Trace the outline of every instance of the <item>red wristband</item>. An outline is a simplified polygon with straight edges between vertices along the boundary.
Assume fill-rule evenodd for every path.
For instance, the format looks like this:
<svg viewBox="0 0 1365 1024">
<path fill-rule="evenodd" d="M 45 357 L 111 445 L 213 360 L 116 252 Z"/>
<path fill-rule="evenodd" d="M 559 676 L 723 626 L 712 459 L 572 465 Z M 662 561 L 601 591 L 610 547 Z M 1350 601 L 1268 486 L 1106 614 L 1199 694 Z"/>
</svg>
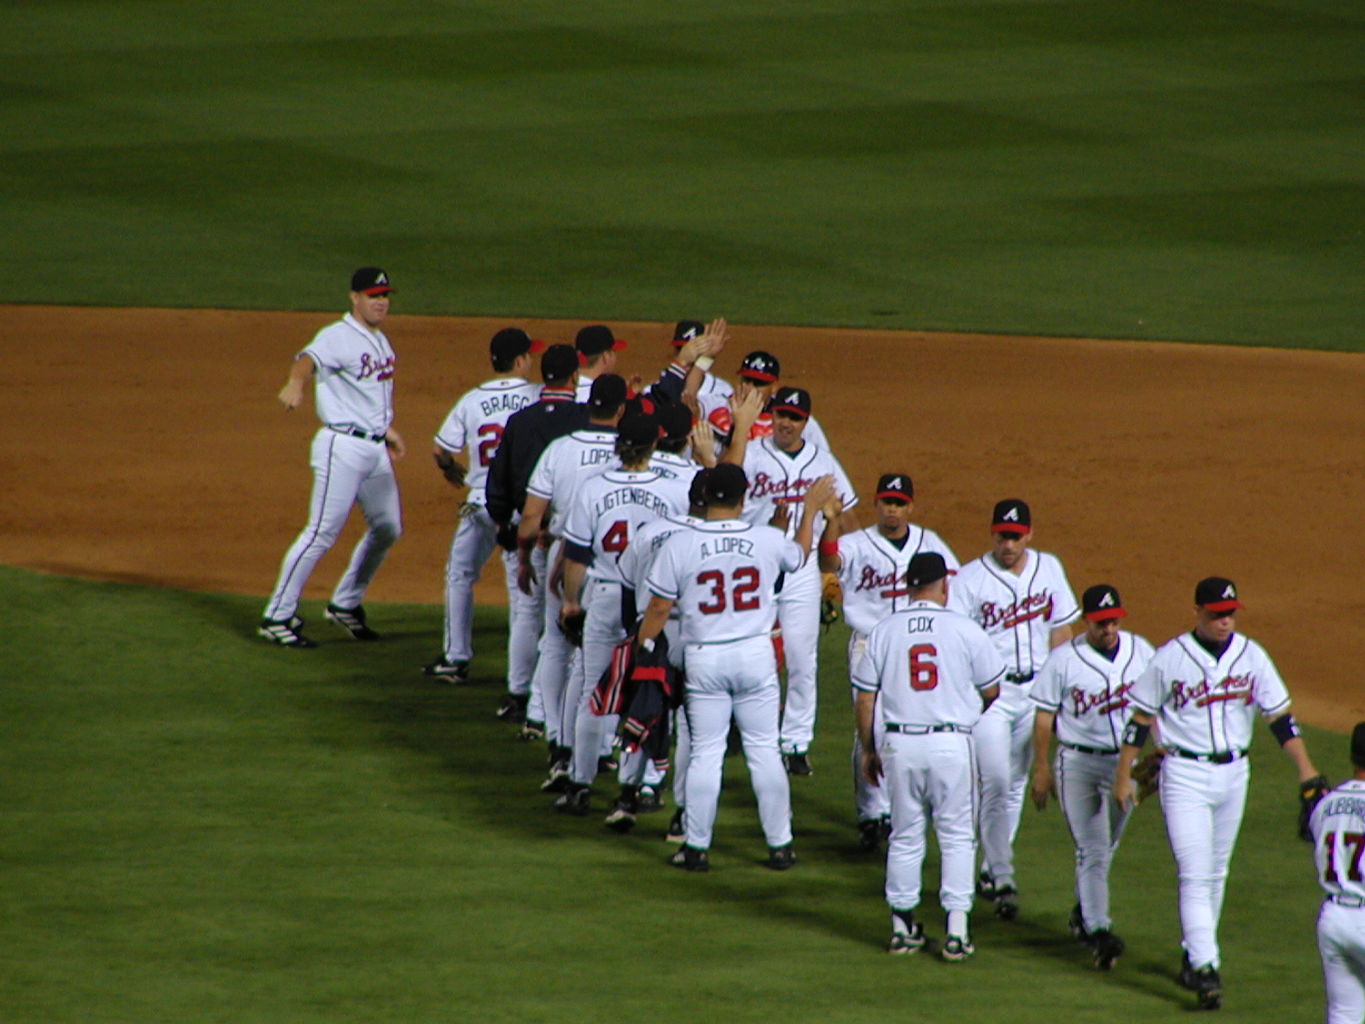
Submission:
<svg viewBox="0 0 1365 1024">
<path fill-rule="evenodd" d="M 838 541 L 828 541 L 820 540 L 818 547 L 818 551 L 821 556 L 838 557 Z"/>
</svg>

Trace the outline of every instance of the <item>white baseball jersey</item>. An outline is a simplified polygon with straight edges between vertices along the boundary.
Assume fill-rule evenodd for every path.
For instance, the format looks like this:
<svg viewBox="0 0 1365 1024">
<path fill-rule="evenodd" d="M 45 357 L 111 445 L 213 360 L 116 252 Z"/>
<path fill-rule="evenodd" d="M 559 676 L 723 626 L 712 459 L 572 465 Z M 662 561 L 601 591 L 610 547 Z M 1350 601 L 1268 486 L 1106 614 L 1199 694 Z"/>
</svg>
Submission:
<svg viewBox="0 0 1365 1024">
<path fill-rule="evenodd" d="M 639 527 L 655 519 L 686 512 L 688 508 L 688 487 L 679 480 L 669 480 L 652 471 L 635 472 L 613 469 L 586 479 L 577 491 L 564 528 L 565 541 L 593 551 L 593 559 L 587 571 L 588 579 L 621 583 L 626 582 L 618 567 L 618 562 Z"/>
<path fill-rule="evenodd" d="M 627 547 L 618 560 L 618 568 L 625 585 L 636 592 L 639 609 L 642 615 L 648 600 L 648 574 L 661 547 L 674 533 L 698 526 L 703 520 L 687 515 L 661 517 L 641 524 L 634 533 Z M 676 606 L 670 614 L 675 618 L 678 613 Z"/>
<path fill-rule="evenodd" d="M 802 548 L 775 528 L 738 519 L 705 520 L 692 529 L 676 532 L 661 547 L 647 578 L 649 592 L 676 602 L 680 613 L 683 644 L 714 644 L 767 635 L 774 621 L 776 601 L 774 590 L 780 573 L 795 571 L 803 562 Z"/>
<path fill-rule="evenodd" d="M 859 500 L 841 465 L 826 448 L 808 439 L 794 455 L 779 449 L 770 436 L 746 445 L 743 467 L 749 483 L 742 515 L 747 522 L 765 524 L 770 521 L 779 502 L 788 505 L 791 511 L 787 527 L 787 536 L 794 537 L 800 518 L 799 504 L 811 485 L 823 475 L 833 475 L 836 490 L 846 511 L 855 506 Z M 824 526 L 824 514 L 817 514 L 813 524 L 814 536 L 819 536 Z"/>
<path fill-rule="evenodd" d="M 1135 709 L 1158 716 L 1161 744 L 1201 755 L 1246 750 L 1250 746 L 1256 709 L 1269 719 L 1289 710 L 1290 696 L 1273 662 L 1259 644 L 1240 634 L 1233 634 L 1221 658 L 1211 654 L 1188 632 L 1169 641 L 1158 650 L 1130 693 Z"/>
<path fill-rule="evenodd" d="M 1050 553 L 1027 549 L 1022 570 L 1019 574 L 1001 568 L 990 551 L 962 567 L 949 584 L 949 607 L 973 619 L 992 637 L 1011 674 L 1029 679 L 1040 670 L 1050 651 L 1049 635 L 1052 629 L 1076 621 L 1081 612 L 1060 560 Z"/>
<path fill-rule="evenodd" d="M 1120 630 L 1116 654 L 1112 661 L 1093 647 L 1083 634 L 1052 650 L 1028 695 L 1039 709 L 1056 714 L 1056 735 L 1060 742 L 1097 750 L 1118 751 L 1122 744 L 1122 734 L 1129 714 L 1130 694 L 1137 680 L 1155 653 L 1153 646 L 1145 638 Z"/>
<path fill-rule="evenodd" d="M 593 470 L 619 463 L 615 452 L 616 436 L 615 430 L 603 430 L 588 427 L 570 433 L 551 442 L 542 453 L 528 481 L 527 493 L 551 501 L 550 534 L 561 536 L 578 487 Z"/>
<path fill-rule="evenodd" d="M 987 634 L 973 621 L 932 601 L 919 600 L 881 620 L 869 634 L 863 657 L 854 669 L 852 683 L 859 690 L 879 693 L 886 723 L 916 726 L 952 725 L 971 727 L 983 713 L 980 692 L 1001 682 L 1006 667 Z"/>
<path fill-rule="evenodd" d="M 518 377 L 491 379 L 464 394 L 451 410 L 435 437 L 436 445 L 454 454 L 471 447 L 468 470 L 465 481 L 469 490 L 468 502 L 484 505 L 488 468 L 498 448 L 507 422 L 513 413 L 539 400 L 540 387 Z"/>
<path fill-rule="evenodd" d="M 299 355 L 308 355 L 316 366 L 315 398 L 317 415 L 323 423 L 333 426 L 351 426 L 375 435 L 384 435 L 393 421 L 393 379 L 397 358 L 382 331 L 371 330 L 349 313 L 340 320 L 321 329 Z"/>
<path fill-rule="evenodd" d="M 1319 884 L 1328 895 L 1352 897 L 1365 902 L 1365 780 L 1351 779 L 1340 785 L 1323 797 L 1313 812 L 1310 823 L 1315 845 L 1314 855 Z"/>
<path fill-rule="evenodd" d="M 905 543 L 900 547 L 883 536 L 876 525 L 842 536 L 838 540 L 840 563 L 838 574 L 842 589 L 844 618 L 852 630 L 865 635 L 885 616 L 909 606 L 910 600 L 905 578 L 910 559 L 920 551 L 941 553 L 948 568 L 955 571 L 960 563 L 944 541 L 935 532 L 910 524 Z"/>
<path fill-rule="evenodd" d="M 682 479 L 689 487 L 700 466 L 684 455 L 660 451 L 655 451 L 651 457 L 649 465 L 650 469 L 669 479 Z"/>
</svg>

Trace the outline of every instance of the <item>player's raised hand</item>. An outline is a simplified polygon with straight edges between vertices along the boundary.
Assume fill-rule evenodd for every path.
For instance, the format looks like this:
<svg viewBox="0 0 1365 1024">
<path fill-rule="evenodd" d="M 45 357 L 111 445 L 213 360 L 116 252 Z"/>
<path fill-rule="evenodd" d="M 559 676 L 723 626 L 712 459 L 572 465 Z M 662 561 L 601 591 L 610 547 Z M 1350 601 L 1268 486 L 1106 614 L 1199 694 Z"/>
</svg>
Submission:
<svg viewBox="0 0 1365 1024">
<path fill-rule="evenodd" d="M 741 398 L 738 388 L 728 401 L 734 426 L 731 437 L 747 437 L 750 429 L 761 414 L 767 401 L 762 392 L 751 387 L 746 387 Z"/>
<path fill-rule="evenodd" d="M 727 322 L 723 317 L 714 319 L 708 324 L 705 331 L 699 339 L 702 343 L 702 350 L 699 354 L 713 358 L 721 352 L 730 339 Z"/>
<path fill-rule="evenodd" d="M 824 508 L 837 498 L 834 477 L 830 474 L 826 474 L 813 482 L 804 495 L 802 501 L 807 511 L 820 510 Z"/>
<path fill-rule="evenodd" d="M 704 417 L 696 417 L 689 436 L 693 457 L 698 463 L 707 468 L 714 468 L 717 462 L 715 450 L 715 438 L 714 431 L 709 421 Z"/>
</svg>

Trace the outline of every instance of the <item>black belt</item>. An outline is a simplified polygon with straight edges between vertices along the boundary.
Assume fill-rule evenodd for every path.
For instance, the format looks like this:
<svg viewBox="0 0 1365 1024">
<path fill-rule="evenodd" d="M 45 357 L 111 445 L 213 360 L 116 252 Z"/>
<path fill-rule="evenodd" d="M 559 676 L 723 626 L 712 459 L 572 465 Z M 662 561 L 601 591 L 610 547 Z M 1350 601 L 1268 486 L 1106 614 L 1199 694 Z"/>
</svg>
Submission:
<svg viewBox="0 0 1365 1024">
<path fill-rule="evenodd" d="M 951 724 L 927 725 L 910 725 L 898 723 L 886 723 L 884 732 L 911 735 L 923 735 L 933 733 L 954 733 L 971 734 L 972 727 Z"/>
<path fill-rule="evenodd" d="M 1344 894 L 1328 894 L 1327 899 L 1333 902 L 1346 907 L 1358 908 L 1365 907 L 1365 899 Z"/>
<path fill-rule="evenodd" d="M 329 429 L 336 432 L 380 443 L 386 441 L 386 435 L 382 434 L 372 434 L 355 427 L 329 425 Z"/>
<path fill-rule="evenodd" d="M 1221 764 L 1230 764 L 1247 756 L 1247 751 L 1225 751 L 1213 753 L 1197 753 L 1174 747 L 1168 747 L 1168 752 L 1182 758 L 1204 763 Z"/>
<path fill-rule="evenodd" d="M 1060 745 L 1077 751 L 1082 753 L 1096 755 L 1117 755 L 1120 751 L 1116 748 L 1096 748 L 1059 740 Z"/>
<path fill-rule="evenodd" d="M 1007 673 L 1004 677 L 1005 681 L 1018 684 L 1022 684 L 1032 681 L 1036 675 L 1033 671 L 1026 673 Z"/>
</svg>

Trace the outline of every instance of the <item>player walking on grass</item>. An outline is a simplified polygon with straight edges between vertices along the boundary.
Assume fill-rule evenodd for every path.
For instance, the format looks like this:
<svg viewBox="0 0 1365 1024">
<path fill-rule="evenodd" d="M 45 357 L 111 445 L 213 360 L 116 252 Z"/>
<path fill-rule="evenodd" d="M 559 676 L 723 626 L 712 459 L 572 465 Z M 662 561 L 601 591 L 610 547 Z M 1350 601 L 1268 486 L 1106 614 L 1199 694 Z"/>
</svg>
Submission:
<svg viewBox="0 0 1365 1024">
<path fill-rule="evenodd" d="M 750 523 L 741 516 L 748 482 L 739 466 L 724 464 L 711 471 L 705 485 L 706 521 L 670 537 L 658 552 L 648 578 L 651 599 L 637 637 L 642 650 L 651 652 L 676 604 L 687 678 L 685 696 L 691 751 L 686 783 L 685 842 L 670 862 L 689 871 L 708 871 L 728 731 L 732 717 L 738 726 L 768 848 L 768 867 L 784 871 L 796 861 L 792 840 L 790 790 L 779 752 L 779 688 L 770 631 L 775 609 L 774 589 L 781 574 L 795 572 L 809 555 L 816 513 L 834 498 L 833 481 L 826 476 L 812 482 L 804 494 L 795 540 L 769 525 Z"/>
<path fill-rule="evenodd" d="M 854 672 L 856 724 L 862 751 L 862 772 L 870 785 L 887 788 L 893 823 L 888 845 L 885 893 L 891 909 L 892 936 L 887 950 L 894 955 L 914 953 L 926 944 L 923 925 L 913 914 L 920 903 L 927 823 L 933 821 L 941 853 L 940 903 L 946 914 L 942 957 L 957 962 L 974 953 L 969 926 L 975 860 L 973 746 L 972 729 L 997 696 L 1006 667 L 991 641 L 977 624 L 947 608 L 950 571 L 942 554 L 923 550 L 909 561 L 905 579 L 909 600 L 905 607 L 880 620 L 868 635 L 865 651 Z M 882 703 L 883 726 L 880 744 L 874 739 L 875 705 Z"/>
<path fill-rule="evenodd" d="M 314 477 L 308 522 L 286 554 L 257 631 L 260 636 L 280 646 L 308 649 L 317 645 L 300 631 L 304 621 L 296 614 L 300 597 L 315 564 L 333 546 L 354 504 L 360 504 L 367 526 L 327 607 L 326 617 L 360 641 L 380 638 L 367 624 L 362 602 L 369 583 L 401 531 L 400 498 L 391 460 L 405 455 L 403 438 L 393 427 L 393 381 L 397 356 L 380 328 L 387 317 L 393 290 L 388 274 L 379 267 L 361 267 L 353 273 L 350 288 L 351 311 L 339 321 L 321 330 L 296 358 L 278 398 L 287 411 L 300 406 L 309 380 L 315 378 L 316 411 L 324 426 L 313 437 L 310 460 Z"/>
<path fill-rule="evenodd" d="M 1365 721 L 1355 725 L 1350 742 L 1350 755 L 1354 771 L 1354 777 L 1325 795 L 1311 814 L 1310 828 L 1319 883 L 1326 894 L 1317 919 L 1317 939 L 1324 972 L 1328 1024 L 1362 1024 L 1365 1020 L 1365 873 L 1362 869 L 1362 853 L 1365 849 Z"/>
<path fill-rule="evenodd" d="M 1045 809 L 1049 795 L 1056 795 L 1076 848 L 1076 902 L 1068 924 L 1073 935 L 1091 948 L 1097 968 L 1110 969 L 1126 947 L 1111 926 L 1108 875 L 1130 812 L 1111 799 L 1113 778 L 1130 703 L 1129 694 L 1154 652 L 1149 641 L 1119 628 L 1120 620 L 1127 616 L 1117 589 L 1107 585 L 1095 585 L 1083 592 L 1082 603 L 1085 633 L 1052 650 L 1029 694 L 1035 708 L 1031 797 L 1039 810 Z M 1057 739 L 1055 772 L 1048 755 L 1054 729 Z"/>
<path fill-rule="evenodd" d="M 1324 786 L 1290 711 L 1290 696 L 1273 662 L 1258 643 L 1236 632 L 1236 612 L 1243 607 L 1232 580 L 1209 576 L 1195 588 L 1195 627 L 1160 647 L 1130 693 L 1133 712 L 1125 728 L 1113 786 L 1114 799 L 1127 808 L 1136 803 L 1132 767 L 1156 722 L 1165 756 L 1159 774 L 1161 804 L 1177 868 L 1183 955 L 1179 982 L 1196 992 L 1200 1008 L 1217 1009 L 1222 1004 L 1221 959 L 1217 936 L 1229 866 L 1244 811 L 1250 772 L 1248 754 L 1255 715 L 1260 712 L 1296 769 L 1304 790 Z"/>
</svg>

